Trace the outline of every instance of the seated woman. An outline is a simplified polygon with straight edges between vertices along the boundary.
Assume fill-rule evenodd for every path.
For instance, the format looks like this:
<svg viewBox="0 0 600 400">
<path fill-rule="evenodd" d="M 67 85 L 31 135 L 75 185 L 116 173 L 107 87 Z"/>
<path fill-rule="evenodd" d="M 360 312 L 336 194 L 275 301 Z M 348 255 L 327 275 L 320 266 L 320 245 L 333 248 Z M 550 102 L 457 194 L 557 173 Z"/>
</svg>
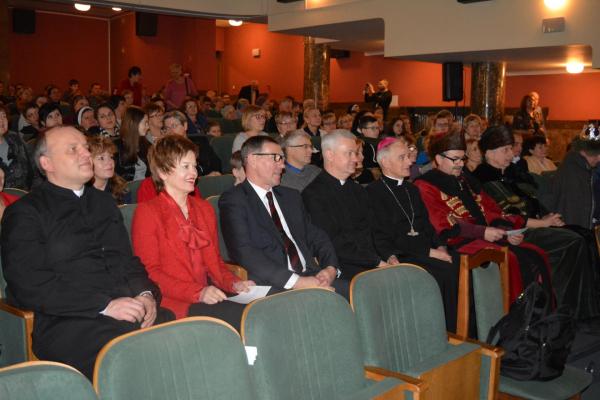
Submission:
<svg viewBox="0 0 600 400">
<path fill-rule="evenodd" d="M 20 114 L 18 122 L 18 131 L 21 135 L 24 141 L 37 137 L 38 133 L 40 129 L 39 118 L 39 108 L 35 103 L 31 102 L 25 107 L 24 112 Z"/>
<path fill-rule="evenodd" d="M 479 139 L 466 139 L 466 155 L 467 159 L 465 163 L 465 167 L 467 168 L 469 172 L 473 172 L 482 162 L 482 156 L 481 151 L 479 147 Z"/>
<path fill-rule="evenodd" d="M 62 114 L 59 105 L 55 103 L 49 102 L 40 107 L 39 112 L 39 121 L 41 128 L 48 129 L 58 125 L 62 125 L 63 123 Z"/>
<path fill-rule="evenodd" d="M 153 180 L 160 193 L 152 200 L 138 205 L 133 219 L 132 232 L 134 252 L 146 267 L 150 278 L 158 284 L 163 296 L 161 305 L 173 311 L 178 319 L 188 316 L 210 316 L 222 319 L 239 329 L 244 306 L 227 300 L 227 293 L 240 293 L 249 289 L 255 282 L 240 280 L 228 270 L 220 256 L 216 217 L 212 205 L 196 196 L 190 196 L 194 191 L 197 176 L 196 161 L 197 147 L 187 138 L 176 135 L 167 135 L 156 142 L 149 152 L 149 160 Z"/>
<path fill-rule="evenodd" d="M 5 183 L 7 187 L 29 190 L 33 179 L 33 174 L 32 163 L 25 145 L 19 134 L 8 130 L 8 121 L 9 111 L 4 105 L 0 105 L 0 168 L 5 172 Z"/>
<path fill-rule="evenodd" d="M 78 128 L 84 132 L 85 134 L 89 133 L 90 129 L 99 125 L 95 118 L 94 114 L 94 110 L 88 106 L 84 106 L 78 111 L 77 116 L 77 124 Z"/>
<path fill-rule="evenodd" d="M 149 127 L 149 122 L 147 114 L 140 108 L 136 106 L 130 106 L 125 111 L 120 132 L 120 138 L 115 141 L 118 150 L 116 158 L 116 172 L 127 181 L 141 180 L 150 175 L 150 172 L 143 154 L 140 151 L 140 143 L 144 138 L 148 131 Z"/>
<path fill-rule="evenodd" d="M 526 139 L 523 144 L 523 150 L 524 160 L 527 162 L 528 172 L 540 175 L 544 172 L 556 171 L 557 167 L 547 156 L 547 151 L 548 149 L 546 137 L 541 135 L 535 135 Z"/>
<path fill-rule="evenodd" d="M 248 138 L 260 135 L 263 136 L 267 136 L 267 134 L 264 130 L 266 119 L 266 112 L 259 107 L 252 105 L 250 105 L 245 108 L 241 117 L 241 121 L 244 131 L 239 133 L 235 138 L 232 147 L 232 153 L 241 149 L 242 145 Z"/>
<path fill-rule="evenodd" d="M 115 113 L 113 109 L 108 103 L 104 103 L 99 106 L 95 111 L 95 118 L 98 122 L 99 126 L 93 127 L 88 132 L 93 135 L 97 135 L 110 138 L 115 139 L 119 137 L 119 129 L 117 125 L 117 119 Z"/>
<path fill-rule="evenodd" d="M 99 190 L 111 193 L 117 204 L 131 204 L 131 195 L 127 190 L 127 182 L 122 178 L 115 174 L 115 162 L 113 157 L 117 151 L 115 144 L 110 139 L 99 136 L 88 137 L 88 142 L 93 163 L 94 171 L 94 176 L 88 185 L 92 185 Z"/>
<path fill-rule="evenodd" d="M 204 115 L 199 112 L 197 103 L 195 99 L 187 99 L 182 103 L 181 111 L 186 115 L 187 119 L 187 135 L 199 135 L 204 134 L 207 130 L 207 120 Z"/>
</svg>

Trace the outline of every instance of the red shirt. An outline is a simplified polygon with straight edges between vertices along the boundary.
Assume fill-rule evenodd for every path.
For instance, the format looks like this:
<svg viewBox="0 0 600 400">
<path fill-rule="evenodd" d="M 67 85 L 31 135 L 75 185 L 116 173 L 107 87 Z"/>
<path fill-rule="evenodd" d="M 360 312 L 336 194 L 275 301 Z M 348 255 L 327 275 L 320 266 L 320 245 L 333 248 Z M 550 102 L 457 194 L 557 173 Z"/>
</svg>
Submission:
<svg viewBox="0 0 600 400">
<path fill-rule="evenodd" d="M 121 96 L 124 90 L 130 90 L 133 92 L 134 100 L 134 105 L 141 106 L 142 104 L 142 86 L 138 81 L 132 85 L 128 79 L 124 79 L 120 84 L 118 90 L 118 94 Z"/>
</svg>

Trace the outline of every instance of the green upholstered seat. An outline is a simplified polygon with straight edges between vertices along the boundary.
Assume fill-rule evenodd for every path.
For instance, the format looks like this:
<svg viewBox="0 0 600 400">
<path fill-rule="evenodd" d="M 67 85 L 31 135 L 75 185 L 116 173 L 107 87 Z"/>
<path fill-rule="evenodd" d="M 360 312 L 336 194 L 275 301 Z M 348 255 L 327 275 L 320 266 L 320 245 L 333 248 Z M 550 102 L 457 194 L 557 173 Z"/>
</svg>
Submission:
<svg viewBox="0 0 600 400">
<path fill-rule="evenodd" d="M 186 400 L 257 400 L 252 384 L 247 358 L 239 336 L 232 327 L 219 320 L 205 317 L 193 317 L 160 325 L 116 338 L 103 348 L 96 363 L 94 384 L 101 400 L 130 400 L 134 399 L 157 400 L 171 399 Z"/>
<path fill-rule="evenodd" d="M 580 370 L 567 366 L 562 376 L 550 381 L 519 381 L 500 375 L 499 391 L 511 395 L 534 400 L 557 400 L 566 399 L 579 393 L 590 385 L 592 381 L 592 375 Z M 492 262 L 487 268 L 476 268 L 472 270 L 473 290 L 478 337 L 485 341 L 490 329 L 503 315 L 501 278 L 498 265 Z M 485 362 L 482 369 L 489 368 Z"/>
<path fill-rule="evenodd" d="M 365 378 L 361 344 L 354 316 L 346 300 L 333 292 L 322 289 L 305 289 L 286 292 L 255 301 L 247 306 L 242 323 L 242 334 L 245 345 L 257 347 L 257 355 L 252 370 L 259 397 L 265 400 L 298 399 L 366 399 L 388 391 L 403 381 L 393 379 L 386 379 L 380 382 L 374 382 Z"/>
<path fill-rule="evenodd" d="M 222 119 L 218 122 L 220 122 L 223 135 L 224 134 L 236 134 L 242 131 L 243 131 L 242 125 L 240 119 L 230 120 L 226 119 Z"/>
<path fill-rule="evenodd" d="M 8 194 L 13 195 L 19 197 L 21 197 L 28 193 L 27 191 L 22 189 L 16 188 L 4 188 L 3 191 L 4 192 Z"/>
<path fill-rule="evenodd" d="M 220 211 L 218 203 L 220 196 L 211 196 L 206 199 L 211 205 L 215 211 L 217 223 L 218 230 L 219 244 L 219 248 L 222 259 L 226 261 L 230 261 L 226 245 L 224 241 L 221 228 L 220 217 Z"/>
<path fill-rule="evenodd" d="M 133 203 L 137 203 L 137 193 L 140 186 L 143 181 L 144 180 L 137 180 L 135 181 L 131 181 L 127 183 L 127 188 L 128 190 L 131 194 L 131 202 Z"/>
<path fill-rule="evenodd" d="M 235 179 L 233 175 L 229 174 L 225 174 L 218 176 L 202 176 L 198 178 L 197 183 L 198 188 L 202 197 L 206 199 L 211 196 L 216 196 L 221 194 L 228 189 L 234 186 Z"/>
<path fill-rule="evenodd" d="M 27 362 L 0 369 L 0 399 L 13 400 L 98 400 L 91 384 L 81 373 L 70 367 L 62 364 L 49 362 Z"/>
<path fill-rule="evenodd" d="M 221 162 L 222 168 L 223 173 L 231 173 L 231 169 L 230 160 L 232 152 L 233 143 L 237 134 L 225 134 L 219 137 L 215 137 L 211 139 L 210 144 L 213 149 L 215 153 L 219 158 Z"/>
<path fill-rule="evenodd" d="M 119 208 L 122 214 L 125 226 L 127 230 L 130 240 L 131 241 L 132 226 L 133 216 L 134 216 L 137 205 L 138 204 L 127 204 L 119 206 Z"/>
<path fill-rule="evenodd" d="M 479 346 L 469 343 L 449 344 L 445 326 L 445 320 L 442 300 L 438 285 L 433 277 L 423 269 L 409 265 L 401 265 L 396 267 L 382 268 L 359 274 L 351 283 L 351 299 L 365 352 L 365 364 L 387 369 L 417 378 L 423 378 L 428 372 L 453 362 L 465 362 L 464 382 L 460 383 L 465 391 L 469 384 L 473 393 L 479 392 L 480 356 L 470 354 L 479 352 Z M 432 389 L 443 393 L 442 387 L 446 382 L 429 382 L 429 393 Z M 465 372 L 468 367 L 471 374 Z M 461 374 L 454 378 L 461 379 Z M 467 357 L 472 360 L 467 362 Z"/>
</svg>

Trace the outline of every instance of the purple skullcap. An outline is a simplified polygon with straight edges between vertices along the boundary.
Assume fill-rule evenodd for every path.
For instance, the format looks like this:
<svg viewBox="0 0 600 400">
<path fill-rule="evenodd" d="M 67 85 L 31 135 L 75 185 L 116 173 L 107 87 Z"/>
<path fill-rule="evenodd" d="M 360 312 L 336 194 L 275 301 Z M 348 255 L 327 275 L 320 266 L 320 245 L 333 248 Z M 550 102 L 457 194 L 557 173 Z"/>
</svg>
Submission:
<svg viewBox="0 0 600 400">
<path fill-rule="evenodd" d="M 382 140 L 379 143 L 377 147 L 377 150 L 378 152 L 394 143 L 398 141 L 398 139 L 393 137 L 387 137 Z"/>
</svg>

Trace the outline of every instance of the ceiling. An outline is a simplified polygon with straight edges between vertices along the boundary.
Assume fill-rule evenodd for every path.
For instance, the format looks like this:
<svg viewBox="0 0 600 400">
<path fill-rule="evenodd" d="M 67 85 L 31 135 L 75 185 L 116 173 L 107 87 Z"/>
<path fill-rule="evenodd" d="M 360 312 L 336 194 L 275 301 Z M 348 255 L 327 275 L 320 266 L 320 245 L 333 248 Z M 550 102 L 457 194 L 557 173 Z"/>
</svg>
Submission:
<svg viewBox="0 0 600 400">
<path fill-rule="evenodd" d="M 521 49 L 502 49 L 488 51 L 415 55 L 403 59 L 431 62 L 462 61 L 466 63 L 486 61 L 496 62 L 501 61 L 507 62 L 507 74 L 512 75 L 541 74 L 548 73 L 564 73 L 565 60 L 572 58 L 582 60 L 586 66 L 586 71 L 600 72 L 591 68 L 592 50 L 590 46 L 579 45 L 561 46 Z M 283 33 L 317 37 L 321 43 L 329 43 L 331 48 L 363 52 L 369 55 L 383 55 L 384 49 L 384 19 L 371 19 L 367 20 L 349 22 L 281 31 Z M 111 18 L 133 10 L 125 8 L 120 12 L 115 12 L 108 6 L 93 6 L 89 12 L 78 12 L 73 6 L 73 1 L 65 0 L 50 1 L 30 0 L 7 0 L 9 7 L 29 8 L 41 11 L 84 15 L 90 17 Z M 248 22 L 266 23 L 266 17 L 256 17 Z M 196 14 L 188 14 L 163 9 L 163 13 L 203 16 Z M 228 27 L 226 20 L 217 19 L 217 26 Z"/>
</svg>

